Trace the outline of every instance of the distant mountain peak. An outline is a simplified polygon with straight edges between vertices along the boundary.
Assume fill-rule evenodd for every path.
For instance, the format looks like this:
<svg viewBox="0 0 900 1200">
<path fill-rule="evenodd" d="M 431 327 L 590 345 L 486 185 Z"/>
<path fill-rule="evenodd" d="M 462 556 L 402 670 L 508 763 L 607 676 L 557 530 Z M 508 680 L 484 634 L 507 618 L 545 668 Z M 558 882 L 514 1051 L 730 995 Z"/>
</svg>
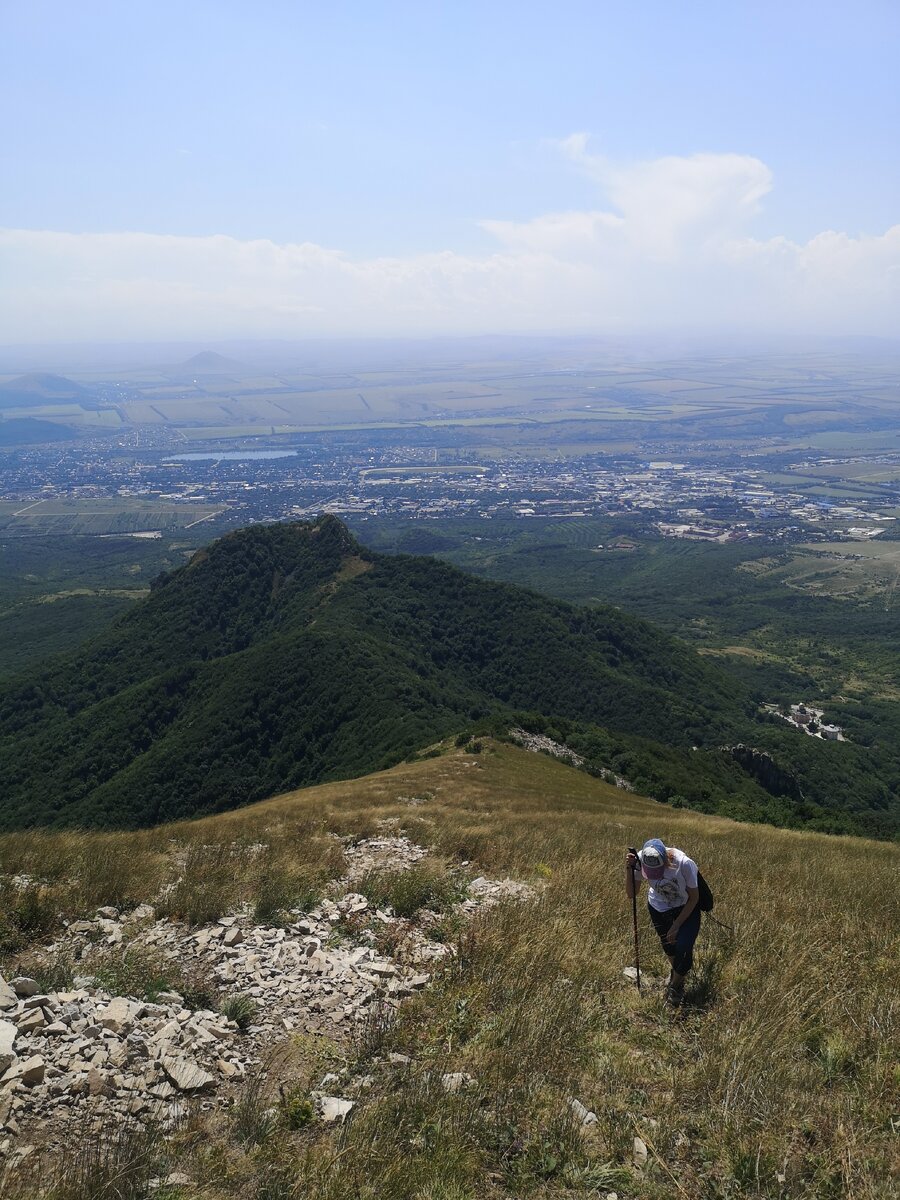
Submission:
<svg viewBox="0 0 900 1200">
<path fill-rule="evenodd" d="M 238 361 L 212 351 L 202 351 L 176 366 L 177 370 L 197 374 L 223 374 L 246 373 L 248 369 L 246 365 Z"/>
</svg>

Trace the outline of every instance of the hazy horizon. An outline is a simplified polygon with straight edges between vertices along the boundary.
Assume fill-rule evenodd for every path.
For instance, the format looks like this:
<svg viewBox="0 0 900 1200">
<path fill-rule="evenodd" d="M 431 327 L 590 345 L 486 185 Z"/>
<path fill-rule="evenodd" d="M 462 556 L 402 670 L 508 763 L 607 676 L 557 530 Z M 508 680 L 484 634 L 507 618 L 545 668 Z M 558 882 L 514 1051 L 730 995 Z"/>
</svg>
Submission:
<svg viewBox="0 0 900 1200">
<path fill-rule="evenodd" d="M 126 8 L 92 0 L 74 10 L 56 0 L 40 0 L 5 14 L 2 96 L 9 174 L 0 203 L 0 319 L 5 344 L 155 342 L 510 335 L 768 339 L 772 336 L 896 337 L 900 322 L 900 96 L 895 73 L 900 11 L 887 0 L 861 0 L 849 15 L 843 3 L 692 4 L 685 12 L 655 0 L 631 8 L 569 0 L 561 4 L 347 5 L 334 12 L 274 1 L 250 11 L 233 3 L 138 2 Z"/>
</svg>

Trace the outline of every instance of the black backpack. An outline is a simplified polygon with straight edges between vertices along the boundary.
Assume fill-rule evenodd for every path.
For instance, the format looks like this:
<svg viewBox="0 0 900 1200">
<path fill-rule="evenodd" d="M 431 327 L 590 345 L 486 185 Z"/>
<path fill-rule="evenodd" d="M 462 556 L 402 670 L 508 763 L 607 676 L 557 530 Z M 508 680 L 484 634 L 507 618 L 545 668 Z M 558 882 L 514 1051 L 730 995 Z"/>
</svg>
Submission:
<svg viewBox="0 0 900 1200">
<path fill-rule="evenodd" d="M 698 869 L 698 884 L 699 894 L 698 907 L 703 912 L 709 912 L 713 909 L 714 903 L 714 896 L 708 884 Z"/>
</svg>

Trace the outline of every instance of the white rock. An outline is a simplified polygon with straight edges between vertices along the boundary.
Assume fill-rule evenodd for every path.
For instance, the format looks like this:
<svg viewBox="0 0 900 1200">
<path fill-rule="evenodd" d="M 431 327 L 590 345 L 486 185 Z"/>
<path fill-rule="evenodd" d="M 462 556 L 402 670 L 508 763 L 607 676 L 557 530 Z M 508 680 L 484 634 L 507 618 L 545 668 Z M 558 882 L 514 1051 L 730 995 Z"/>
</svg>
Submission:
<svg viewBox="0 0 900 1200">
<path fill-rule="evenodd" d="M 0 975 L 0 1011 L 4 1011 L 15 1007 L 18 1001 L 17 995 L 12 987 Z"/>
<path fill-rule="evenodd" d="M 39 1008 L 26 1011 L 18 1021 L 18 1027 L 20 1031 L 25 1033 L 34 1032 L 46 1025 L 46 1019 L 42 1010 Z"/>
<path fill-rule="evenodd" d="M 5 1072 L 12 1064 L 16 1057 L 14 1046 L 18 1030 L 14 1024 L 5 1020 L 0 1020 L 0 1073 Z"/>
<path fill-rule="evenodd" d="M 379 976 L 386 977 L 391 977 L 397 975 L 397 967 L 392 963 L 381 961 L 367 964 L 367 970 Z"/>
<path fill-rule="evenodd" d="M 18 998 L 27 998 L 38 994 L 40 990 L 37 982 L 29 977 L 17 977 L 11 981 L 10 985 Z"/>
<path fill-rule="evenodd" d="M 173 992 L 159 992 L 156 998 L 159 1005 L 170 1005 L 177 1004 L 179 1005 L 183 1003 L 183 998 L 180 994 Z"/>
<path fill-rule="evenodd" d="M 441 1077 L 441 1084 L 445 1091 L 451 1094 L 458 1092 L 474 1083 L 474 1079 L 471 1075 L 461 1072 L 454 1072 L 452 1073 L 444 1073 Z"/>
<path fill-rule="evenodd" d="M 322 1122 L 331 1123 L 337 1121 L 343 1121 L 355 1105 L 354 1101 L 328 1096 L 321 1096 L 319 1102 Z"/>
<path fill-rule="evenodd" d="M 141 1014 L 144 1006 L 139 1002 L 122 997 L 115 997 L 102 1009 L 98 1011 L 96 1018 L 98 1024 L 115 1033 L 129 1032 L 135 1021 Z"/>
<path fill-rule="evenodd" d="M 36 1055 L 24 1061 L 21 1066 L 21 1078 L 23 1083 L 27 1086 L 34 1086 L 41 1083 L 44 1079 L 46 1067 L 44 1059 L 40 1055 Z"/>
<path fill-rule="evenodd" d="M 234 926 L 226 930 L 223 940 L 224 945 L 230 947 L 238 945 L 244 941 L 244 935 L 242 930 L 238 926 Z"/>
<path fill-rule="evenodd" d="M 190 1092 L 205 1090 L 214 1085 L 214 1078 L 196 1064 L 185 1059 L 170 1058 L 162 1058 L 162 1066 L 166 1075 L 171 1082 L 179 1091 Z"/>
<path fill-rule="evenodd" d="M 641 1168 L 645 1166 L 648 1160 L 648 1149 L 645 1142 L 639 1137 L 635 1136 L 633 1140 L 633 1149 L 632 1160 L 636 1168 Z"/>
<path fill-rule="evenodd" d="M 588 1126 L 597 1123 L 598 1119 L 597 1114 L 590 1110 L 575 1098 L 570 1098 L 569 1105 L 575 1117 L 582 1126 Z"/>
<path fill-rule="evenodd" d="M 55 1007 L 50 997 L 45 994 L 40 994 L 27 998 L 24 1002 L 24 1009 L 29 1010 L 37 1008 L 48 1008 L 52 1009 Z"/>
</svg>

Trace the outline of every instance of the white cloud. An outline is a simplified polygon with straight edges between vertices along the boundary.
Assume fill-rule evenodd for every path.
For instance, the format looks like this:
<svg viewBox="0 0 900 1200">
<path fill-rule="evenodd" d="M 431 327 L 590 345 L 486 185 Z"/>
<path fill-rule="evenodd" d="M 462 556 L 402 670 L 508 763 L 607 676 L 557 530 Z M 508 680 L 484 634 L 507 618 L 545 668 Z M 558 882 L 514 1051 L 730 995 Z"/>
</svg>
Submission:
<svg viewBox="0 0 900 1200">
<path fill-rule="evenodd" d="M 771 172 L 759 159 L 735 154 L 695 154 L 621 166 L 588 152 L 587 135 L 575 134 L 560 143 L 560 152 L 597 183 L 602 204 L 593 210 L 544 214 L 527 221 L 484 220 L 481 227 L 495 240 L 497 250 L 480 256 L 448 251 L 404 257 L 358 258 L 311 243 L 281 244 L 223 236 L 181 237 L 142 233 L 80 234 L 0 229 L 0 323 L 5 341 L 432 333 L 643 330 L 688 327 L 896 335 L 900 322 L 900 224 L 877 237 L 825 231 L 800 245 L 783 238 L 762 241 L 752 238 L 752 220 L 772 184 Z"/>
<path fill-rule="evenodd" d="M 604 190 L 620 216 L 630 244 L 644 255 L 670 259 L 688 253 L 698 243 L 705 244 L 735 234 L 758 211 L 761 199 L 772 189 L 772 175 L 768 167 L 757 158 L 745 155 L 700 153 L 684 157 L 668 156 L 627 166 L 616 166 L 603 157 L 587 152 L 587 134 L 574 134 L 559 143 L 562 153 L 587 173 Z"/>
</svg>

